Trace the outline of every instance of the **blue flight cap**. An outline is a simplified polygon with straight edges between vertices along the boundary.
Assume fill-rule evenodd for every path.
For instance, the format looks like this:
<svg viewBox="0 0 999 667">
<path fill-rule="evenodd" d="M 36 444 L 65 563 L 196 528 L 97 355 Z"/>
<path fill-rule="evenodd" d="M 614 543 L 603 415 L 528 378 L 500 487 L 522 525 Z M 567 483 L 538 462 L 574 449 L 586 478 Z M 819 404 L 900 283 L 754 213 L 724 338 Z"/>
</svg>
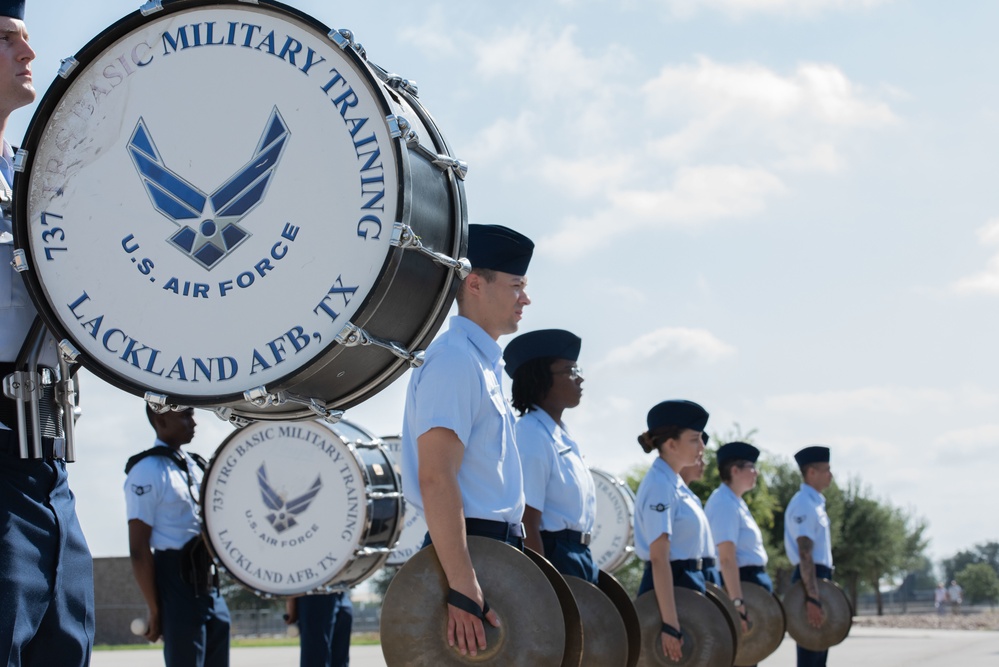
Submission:
<svg viewBox="0 0 999 667">
<path fill-rule="evenodd" d="M 685 400 L 668 400 L 658 404 L 651 409 L 647 416 L 647 425 L 649 432 L 664 426 L 677 426 L 697 431 L 703 431 L 708 420 L 709 414 L 703 407 L 691 401 Z"/>
<path fill-rule="evenodd" d="M 3 16 L 23 20 L 24 18 L 25 0 L 0 0 L 0 16 Z"/>
<path fill-rule="evenodd" d="M 581 339 L 569 331 L 558 329 L 545 329 L 526 333 L 516 337 L 508 344 L 503 353 L 506 372 L 512 378 L 517 369 L 527 362 L 539 358 L 553 358 L 574 361 L 578 360 L 581 344 Z"/>
<path fill-rule="evenodd" d="M 467 256 L 473 268 L 493 270 L 519 276 L 526 275 L 535 244 L 527 237 L 511 229 L 497 225 L 469 224 L 468 229 L 468 243 Z"/>
<path fill-rule="evenodd" d="M 828 463 L 830 460 L 830 451 L 828 447 L 822 446 L 810 446 L 801 450 L 794 455 L 795 460 L 800 468 L 813 463 Z"/>
<path fill-rule="evenodd" d="M 747 443 L 737 441 L 728 443 L 720 447 L 717 453 L 717 460 L 719 468 L 728 461 L 738 460 L 747 461 L 754 463 L 758 460 L 760 450 L 754 446 Z"/>
</svg>

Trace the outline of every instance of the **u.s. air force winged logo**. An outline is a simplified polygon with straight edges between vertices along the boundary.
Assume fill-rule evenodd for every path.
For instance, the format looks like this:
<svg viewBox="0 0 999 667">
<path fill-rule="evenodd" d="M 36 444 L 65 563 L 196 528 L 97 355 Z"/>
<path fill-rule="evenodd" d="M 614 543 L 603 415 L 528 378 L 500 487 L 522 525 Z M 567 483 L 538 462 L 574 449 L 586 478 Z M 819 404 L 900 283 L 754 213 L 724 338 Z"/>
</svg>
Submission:
<svg viewBox="0 0 999 667">
<path fill-rule="evenodd" d="M 207 269 L 211 269 L 251 234 L 237 224 L 262 201 L 290 136 L 286 123 L 275 105 L 252 158 L 209 196 L 166 167 L 144 120 L 140 118 L 128 144 L 128 150 L 155 209 L 181 228 L 168 238 L 172 244 Z"/>
<path fill-rule="evenodd" d="M 266 518 L 278 534 L 298 524 L 295 517 L 305 511 L 309 506 L 322 487 L 321 477 L 317 476 L 316 480 L 306 492 L 299 496 L 286 501 L 283 495 L 277 492 L 269 483 L 264 464 L 258 468 L 257 476 L 264 504 L 272 511 Z"/>
</svg>

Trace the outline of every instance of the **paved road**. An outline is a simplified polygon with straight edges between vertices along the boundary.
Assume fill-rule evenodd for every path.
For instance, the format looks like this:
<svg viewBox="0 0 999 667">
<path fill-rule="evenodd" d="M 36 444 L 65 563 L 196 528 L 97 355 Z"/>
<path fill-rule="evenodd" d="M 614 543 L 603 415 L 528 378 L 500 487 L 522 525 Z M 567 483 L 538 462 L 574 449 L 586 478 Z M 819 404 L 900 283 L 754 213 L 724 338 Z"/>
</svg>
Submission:
<svg viewBox="0 0 999 667">
<path fill-rule="evenodd" d="M 999 632 L 948 631 L 944 630 L 902 630 L 867 628 L 854 628 L 846 641 L 830 651 L 830 662 L 834 665 L 893 667 L 993 667 L 999 664 Z M 298 648 L 246 648 L 233 650 L 231 656 L 232 667 L 298 667 Z M 163 665 L 161 652 L 147 651 L 96 651 L 92 661 L 92 667 L 159 667 Z M 379 646 L 358 646 L 351 649 L 351 667 L 386 667 Z M 777 652 L 761 664 L 767 667 L 795 667 L 795 646 L 787 637 Z"/>
</svg>

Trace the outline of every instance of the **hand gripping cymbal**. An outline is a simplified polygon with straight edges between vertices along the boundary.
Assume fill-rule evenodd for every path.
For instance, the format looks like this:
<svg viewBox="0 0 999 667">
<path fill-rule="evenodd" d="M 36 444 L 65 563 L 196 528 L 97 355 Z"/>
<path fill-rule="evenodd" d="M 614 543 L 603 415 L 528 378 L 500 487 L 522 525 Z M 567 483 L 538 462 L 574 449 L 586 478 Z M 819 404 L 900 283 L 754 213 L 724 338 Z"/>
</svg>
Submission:
<svg viewBox="0 0 999 667">
<path fill-rule="evenodd" d="M 784 610 L 778 598 L 765 588 L 751 582 L 742 583 L 742 595 L 751 624 L 747 633 L 743 634 L 739 643 L 734 664 L 738 667 L 756 665 L 776 651 L 783 639 L 786 628 Z"/>
<path fill-rule="evenodd" d="M 717 605 L 701 593 L 683 587 L 675 587 L 674 592 L 679 621 L 683 635 L 682 656 L 679 662 L 673 662 L 663 653 L 661 639 L 662 620 L 654 590 L 640 596 L 635 604 L 641 626 L 641 652 L 638 667 L 731 667 L 735 653 L 727 620 Z"/>
<path fill-rule="evenodd" d="M 549 561 L 529 548 L 525 548 L 525 553 L 528 557 L 544 574 L 558 597 L 563 617 L 565 634 L 563 657 L 561 663 L 561 667 L 580 667 L 582 663 L 583 647 L 583 624 L 579 609 L 572 591 L 562 576 Z"/>
<path fill-rule="evenodd" d="M 641 631 L 639 618 L 634 605 L 628 593 L 621 585 L 615 577 L 605 571 L 599 570 L 598 586 L 614 604 L 624 622 L 627 634 L 628 646 L 628 656 L 627 667 L 637 667 L 641 648 Z"/>
<path fill-rule="evenodd" d="M 806 601 L 806 592 L 802 582 L 795 583 L 784 596 L 783 604 L 786 616 L 788 634 L 802 647 L 812 651 L 823 651 L 843 641 L 849 633 L 852 623 L 853 609 L 844 591 L 834 582 L 824 579 L 818 579 L 819 598 L 822 604 L 825 620 L 818 629 L 810 625 L 807 618 Z"/>
<path fill-rule="evenodd" d="M 511 667 L 562 667 L 566 641 L 566 628 L 560 600 L 545 573 L 520 551 L 497 540 L 474 536 L 468 538 L 468 549 L 479 583 L 490 606 L 502 622 L 498 629 L 484 622 L 487 648 L 475 656 L 463 655 L 447 644 L 446 635 L 448 617 L 446 601 L 448 584 L 432 545 L 416 553 L 398 570 L 383 599 L 380 627 L 382 651 L 387 667 L 450 667 L 473 666 Z"/>
</svg>

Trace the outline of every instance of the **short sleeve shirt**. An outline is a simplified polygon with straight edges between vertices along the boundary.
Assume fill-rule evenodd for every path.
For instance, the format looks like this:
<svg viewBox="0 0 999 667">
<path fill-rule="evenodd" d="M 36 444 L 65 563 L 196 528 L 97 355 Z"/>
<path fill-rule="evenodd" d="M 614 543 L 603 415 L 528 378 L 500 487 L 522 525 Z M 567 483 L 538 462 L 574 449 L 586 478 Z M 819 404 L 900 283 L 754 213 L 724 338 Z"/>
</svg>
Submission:
<svg viewBox="0 0 999 667">
<path fill-rule="evenodd" d="M 715 543 L 732 542 L 735 548 L 737 566 L 765 566 L 769 560 L 763 543 L 762 534 L 745 501 L 740 497 L 726 484 L 721 484 L 708 499 L 705 509 Z"/>
<path fill-rule="evenodd" d="M 596 509 L 595 484 L 576 442 L 571 438 L 564 425 L 557 423 L 541 408 L 535 406 L 532 410 L 519 419 L 516 425 L 516 442 L 522 465 L 526 505 L 541 511 L 541 530 L 554 532 L 567 529 L 586 533 L 592 531 Z"/>
<path fill-rule="evenodd" d="M 520 460 L 515 441 L 515 420 L 512 409 L 503 393 L 501 379 L 504 365 L 500 346 L 479 326 L 465 317 L 455 316 L 450 321 L 449 329 L 430 345 L 426 351 L 424 364 L 412 372 L 407 391 L 401 446 L 403 488 L 407 501 L 422 510 L 423 504 L 419 486 L 418 438 L 434 428 L 445 428 L 454 432 L 465 447 L 464 455 L 458 474 L 465 517 L 516 524 L 522 521 L 524 506 L 523 482 Z"/>
<path fill-rule="evenodd" d="M 650 544 L 664 534 L 669 535 L 670 543 L 670 560 L 684 560 L 704 557 L 705 545 L 711 545 L 711 536 L 707 521 L 698 498 L 664 460 L 657 457 L 639 487 L 635 503 L 634 533 L 635 553 L 641 560 L 650 560 Z"/>
<path fill-rule="evenodd" d="M 800 564 L 800 556 L 796 538 L 805 537 L 812 539 L 814 563 L 832 568 L 831 537 L 830 522 L 825 509 L 825 500 L 822 494 L 809 485 L 803 483 L 788 505 L 785 511 L 785 525 L 784 536 L 786 553 L 793 567 Z"/>
<path fill-rule="evenodd" d="M 179 549 L 201 532 L 197 500 L 203 474 L 199 467 L 190 456 L 182 452 L 186 459 L 190 476 L 190 487 L 186 475 L 172 459 L 161 456 L 150 456 L 139 461 L 129 472 L 124 485 L 127 520 L 137 519 L 152 527 L 150 546 L 156 550 Z M 156 440 L 156 446 L 168 447 L 162 441 Z"/>
</svg>

